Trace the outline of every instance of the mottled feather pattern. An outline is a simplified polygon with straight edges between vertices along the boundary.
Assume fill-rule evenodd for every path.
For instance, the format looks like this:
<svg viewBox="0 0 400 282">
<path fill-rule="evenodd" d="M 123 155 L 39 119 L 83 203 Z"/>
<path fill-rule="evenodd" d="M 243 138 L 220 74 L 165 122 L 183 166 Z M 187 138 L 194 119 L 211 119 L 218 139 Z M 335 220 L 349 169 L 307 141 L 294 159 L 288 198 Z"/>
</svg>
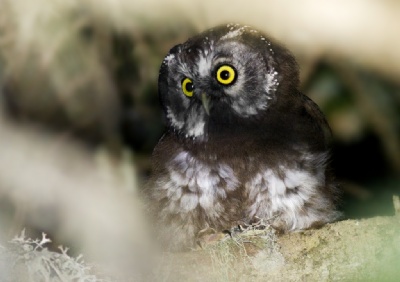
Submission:
<svg viewBox="0 0 400 282">
<path fill-rule="evenodd" d="M 163 246 L 173 250 L 188 249 L 195 246 L 199 231 L 209 228 L 220 231 L 230 228 L 240 223 L 252 222 L 257 218 L 261 218 L 283 232 L 307 229 L 336 220 L 340 214 L 335 207 L 339 193 L 329 169 L 329 149 L 330 129 L 323 115 L 315 103 L 298 91 L 298 68 L 293 56 L 284 48 L 259 31 L 247 26 L 229 24 L 206 31 L 171 49 L 161 65 L 159 80 L 159 92 L 167 123 L 167 131 L 153 152 L 153 174 L 145 191 L 149 209 L 155 221 L 156 231 Z M 191 84 L 188 90 L 183 89 L 185 79 Z"/>
</svg>

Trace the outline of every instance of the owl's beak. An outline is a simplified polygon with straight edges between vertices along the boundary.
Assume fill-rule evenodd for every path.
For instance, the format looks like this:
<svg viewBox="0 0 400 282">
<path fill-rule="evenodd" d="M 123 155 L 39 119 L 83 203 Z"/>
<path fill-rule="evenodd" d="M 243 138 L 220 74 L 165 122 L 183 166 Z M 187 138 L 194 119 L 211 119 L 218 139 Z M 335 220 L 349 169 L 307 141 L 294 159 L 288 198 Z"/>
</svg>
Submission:
<svg viewBox="0 0 400 282">
<path fill-rule="evenodd" d="M 202 93 L 201 96 L 201 98 L 202 104 L 208 116 L 210 113 L 210 98 L 206 93 Z"/>
</svg>

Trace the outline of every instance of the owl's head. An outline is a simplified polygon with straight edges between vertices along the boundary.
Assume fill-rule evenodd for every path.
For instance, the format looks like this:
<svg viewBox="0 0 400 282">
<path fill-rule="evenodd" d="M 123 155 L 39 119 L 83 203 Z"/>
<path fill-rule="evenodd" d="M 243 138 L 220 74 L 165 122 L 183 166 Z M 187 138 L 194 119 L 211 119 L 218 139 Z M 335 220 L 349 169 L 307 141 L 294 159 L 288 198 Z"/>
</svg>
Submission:
<svg viewBox="0 0 400 282">
<path fill-rule="evenodd" d="M 298 80 L 298 72 L 296 63 L 292 55 L 283 47 L 274 43 L 262 33 L 249 27 L 236 24 L 228 24 L 208 30 L 172 48 L 162 63 L 159 78 L 159 95 L 167 121 L 167 126 L 177 134 L 184 137 L 200 140 L 205 140 L 213 129 L 223 130 L 230 127 L 236 123 L 246 122 L 259 119 L 277 101 L 283 96 L 297 88 Z"/>
</svg>

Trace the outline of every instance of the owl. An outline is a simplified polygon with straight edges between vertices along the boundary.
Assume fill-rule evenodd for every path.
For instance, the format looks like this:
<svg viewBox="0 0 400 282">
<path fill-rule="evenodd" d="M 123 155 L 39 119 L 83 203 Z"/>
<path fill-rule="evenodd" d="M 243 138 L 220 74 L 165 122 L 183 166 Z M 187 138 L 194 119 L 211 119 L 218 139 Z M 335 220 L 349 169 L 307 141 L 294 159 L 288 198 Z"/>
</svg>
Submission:
<svg viewBox="0 0 400 282">
<path fill-rule="evenodd" d="M 298 68 L 295 59 L 288 50 L 253 28 L 236 24 L 228 24 L 208 30 L 172 48 L 161 64 L 159 76 L 159 97 L 165 116 L 167 130 L 155 148 L 152 156 L 153 174 L 145 192 L 161 241 L 170 250 L 184 250 L 194 246 L 199 232 L 208 228 L 220 231 L 231 228 L 239 223 L 248 223 L 260 218 L 281 231 L 286 232 L 307 229 L 334 221 L 340 214 L 336 208 L 338 192 L 328 167 L 330 130 L 326 120 L 316 104 L 298 90 L 299 78 Z"/>
</svg>

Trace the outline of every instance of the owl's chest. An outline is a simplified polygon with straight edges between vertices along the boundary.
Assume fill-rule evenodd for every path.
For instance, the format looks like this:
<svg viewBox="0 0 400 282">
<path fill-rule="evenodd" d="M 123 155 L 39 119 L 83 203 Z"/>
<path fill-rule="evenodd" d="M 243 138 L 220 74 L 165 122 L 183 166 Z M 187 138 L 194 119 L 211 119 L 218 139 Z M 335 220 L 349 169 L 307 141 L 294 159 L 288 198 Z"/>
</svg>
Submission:
<svg viewBox="0 0 400 282">
<path fill-rule="evenodd" d="M 233 201 L 240 196 L 240 190 L 241 182 L 237 171 L 228 162 L 206 162 L 198 159 L 186 151 L 181 151 L 172 158 L 167 164 L 167 172 L 165 184 L 167 196 L 170 202 L 175 202 L 174 206 L 178 207 L 181 211 L 189 212 L 198 208 L 207 211 L 211 214 L 221 212 L 225 201 Z"/>
<path fill-rule="evenodd" d="M 189 212 L 199 208 L 212 214 L 227 210 L 231 208 L 239 210 L 257 200 L 256 194 L 268 191 L 273 198 L 276 194 L 285 193 L 285 190 L 294 187 L 301 179 L 304 175 L 300 173 L 293 177 L 293 170 L 282 168 L 282 174 L 280 175 L 268 165 L 268 162 L 261 161 L 253 156 L 247 156 L 227 158 L 219 158 L 218 154 L 212 155 L 206 160 L 199 158 L 187 151 L 178 151 L 166 164 L 166 174 L 162 185 L 164 193 L 172 207 L 179 209 L 180 212 Z"/>
</svg>

